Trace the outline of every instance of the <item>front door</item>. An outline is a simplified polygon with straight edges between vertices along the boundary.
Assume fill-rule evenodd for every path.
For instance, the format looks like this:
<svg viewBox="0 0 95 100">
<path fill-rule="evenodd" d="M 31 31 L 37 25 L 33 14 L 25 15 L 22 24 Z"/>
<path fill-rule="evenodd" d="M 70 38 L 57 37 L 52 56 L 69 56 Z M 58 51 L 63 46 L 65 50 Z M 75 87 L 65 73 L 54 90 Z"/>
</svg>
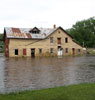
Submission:
<svg viewBox="0 0 95 100">
<path fill-rule="evenodd" d="M 63 50 L 60 45 L 59 47 L 58 45 L 58 56 L 62 56 L 63 54 Z"/>
<path fill-rule="evenodd" d="M 75 55 L 75 48 L 72 48 L 72 54 Z"/>
<path fill-rule="evenodd" d="M 35 48 L 32 48 L 31 51 L 31 57 L 35 57 Z"/>
</svg>

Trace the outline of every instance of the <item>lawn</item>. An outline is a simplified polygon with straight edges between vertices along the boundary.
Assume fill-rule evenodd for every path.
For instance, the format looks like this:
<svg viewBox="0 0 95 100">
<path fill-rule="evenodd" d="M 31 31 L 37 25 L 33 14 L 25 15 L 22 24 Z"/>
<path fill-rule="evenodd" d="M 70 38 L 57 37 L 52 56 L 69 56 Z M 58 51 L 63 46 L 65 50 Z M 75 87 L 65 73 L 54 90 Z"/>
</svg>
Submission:
<svg viewBox="0 0 95 100">
<path fill-rule="evenodd" d="M 66 86 L 54 88 L 44 89 L 40 90 L 26 91 L 19 92 L 15 93 L 5 94 L 0 94 L 0 100 L 95 100 L 95 83 L 90 83 L 92 84 L 82 84 L 76 85 Z"/>
</svg>

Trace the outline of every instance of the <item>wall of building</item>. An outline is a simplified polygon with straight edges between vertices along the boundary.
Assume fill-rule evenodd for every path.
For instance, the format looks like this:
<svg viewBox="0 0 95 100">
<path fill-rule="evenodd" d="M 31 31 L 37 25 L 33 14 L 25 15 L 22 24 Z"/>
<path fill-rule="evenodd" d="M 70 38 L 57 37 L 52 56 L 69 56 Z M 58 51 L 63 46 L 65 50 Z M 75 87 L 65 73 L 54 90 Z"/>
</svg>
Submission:
<svg viewBox="0 0 95 100">
<path fill-rule="evenodd" d="M 47 38 L 43 40 L 32 40 L 26 39 L 28 40 L 24 39 L 10 39 L 9 44 L 9 56 L 12 57 L 17 57 L 15 56 L 20 57 L 24 56 L 23 55 L 23 49 L 26 49 L 26 56 L 31 56 L 31 48 L 35 48 L 35 56 L 57 56 L 58 50 L 58 46 L 61 46 L 63 49 L 63 55 L 71 55 L 73 54 L 72 49 L 73 48 L 75 48 L 75 55 L 82 54 L 83 52 L 82 47 L 77 44 L 74 42 L 73 42 L 71 37 L 66 34 L 63 30 L 59 29 L 57 31 L 53 33 Z M 58 44 L 57 39 L 57 38 L 61 38 L 61 44 Z M 53 43 L 50 43 L 50 37 L 53 37 Z M 50 52 L 50 48 L 53 48 L 54 52 L 51 54 Z M 15 55 L 15 49 L 18 49 L 18 55 Z M 65 38 L 67 37 L 68 39 L 68 43 L 65 43 Z M 39 49 L 42 49 L 42 54 L 39 54 Z M 66 48 L 68 48 L 68 53 L 65 52 Z M 80 48 L 80 52 L 79 50 Z"/>
<path fill-rule="evenodd" d="M 9 57 L 9 39 L 7 39 L 6 35 L 6 31 L 5 34 L 4 40 L 5 44 L 5 56 Z"/>
</svg>

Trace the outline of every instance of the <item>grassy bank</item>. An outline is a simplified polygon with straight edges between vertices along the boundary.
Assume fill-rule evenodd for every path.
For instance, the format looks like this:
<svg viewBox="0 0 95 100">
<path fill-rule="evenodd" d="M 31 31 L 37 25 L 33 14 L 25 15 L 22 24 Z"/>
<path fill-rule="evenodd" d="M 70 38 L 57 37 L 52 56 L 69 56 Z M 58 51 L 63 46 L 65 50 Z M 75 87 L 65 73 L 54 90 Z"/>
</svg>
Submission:
<svg viewBox="0 0 95 100">
<path fill-rule="evenodd" d="M 94 55 L 95 55 L 95 48 L 87 48 L 87 54 Z"/>
<path fill-rule="evenodd" d="M 17 93 L 5 94 L 1 94 L 0 96 L 0 100 L 95 100 L 95 84 L 93 83 L 91 84 L 82 84 L 69 86 L 65 86 L 56 88 L 46 89 L 41 90 L 25 91 Z"/>
</svg>

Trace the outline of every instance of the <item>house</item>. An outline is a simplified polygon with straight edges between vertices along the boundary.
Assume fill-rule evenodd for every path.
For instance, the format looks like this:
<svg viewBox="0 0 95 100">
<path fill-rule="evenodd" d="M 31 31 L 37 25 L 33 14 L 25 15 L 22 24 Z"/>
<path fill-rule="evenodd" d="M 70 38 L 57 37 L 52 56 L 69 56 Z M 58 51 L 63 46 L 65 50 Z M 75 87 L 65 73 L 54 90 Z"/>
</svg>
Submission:
<svg viewBox="0 0 95 100">
<path fill-rule="evenodd" d="M 58 56 L 75 55 L 81 55 L 83 54 L 83 50 L 82 46 L 81 46 L 75 42 L 72 36 L 68 33 L 61 27 L 56 27 L 56 25 L 54 25 L 53 28 L 36 28 L 38 27 L 30 28 L 19 28 L 5 27 L 4 30 L 4 34 L 5 50 L 5 56 L 10 57 L 29 57 L 33 56 L 31 57 L 38 56 Z"/>
</svg>

